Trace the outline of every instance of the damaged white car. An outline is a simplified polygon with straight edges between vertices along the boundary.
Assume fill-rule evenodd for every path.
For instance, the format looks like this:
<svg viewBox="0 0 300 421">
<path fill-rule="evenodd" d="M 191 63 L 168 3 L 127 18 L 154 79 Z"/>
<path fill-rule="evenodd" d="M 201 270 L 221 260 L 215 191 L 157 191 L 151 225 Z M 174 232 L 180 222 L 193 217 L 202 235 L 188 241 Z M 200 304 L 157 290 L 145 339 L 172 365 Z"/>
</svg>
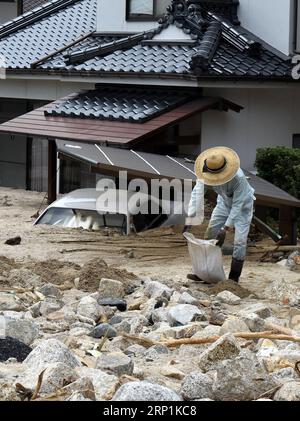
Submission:
<svg viewBox="0 0 300 421">
<path fill-rule="evenodd" d="M 184 200 L 162 200 L 146 194 L 134 192 L 123 190 L 98 191 L 95 189 L 79 189 L 65 195 L 47 207 L 35 222 L 34 225 L 49 225 L 67 228 L 81 228 L 87 230 L 115 229 L 128 236 L 131 232 L 139 232 L 160 227 L 164 227 L 178 225 L 183 225 L 185 222 Z M 107 202 L 102 194 L 109 195 L 114 199 Z"/>
</svg>

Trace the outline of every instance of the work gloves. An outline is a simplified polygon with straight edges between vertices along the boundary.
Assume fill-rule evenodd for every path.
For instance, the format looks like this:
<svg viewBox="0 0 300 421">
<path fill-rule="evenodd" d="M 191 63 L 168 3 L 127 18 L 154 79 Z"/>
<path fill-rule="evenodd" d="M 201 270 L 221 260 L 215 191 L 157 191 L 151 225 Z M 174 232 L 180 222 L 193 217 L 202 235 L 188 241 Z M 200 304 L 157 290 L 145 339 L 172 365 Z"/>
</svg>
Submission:
<svg viewBox="0 0 300 421">
<path fill-rule="evenodd" d="M 216 238 L 217 242 L 216 245 L 220 247 L 222 247 L 225 241 L 227 232 L 224 226 L 217 234 Z"/>
</svg>

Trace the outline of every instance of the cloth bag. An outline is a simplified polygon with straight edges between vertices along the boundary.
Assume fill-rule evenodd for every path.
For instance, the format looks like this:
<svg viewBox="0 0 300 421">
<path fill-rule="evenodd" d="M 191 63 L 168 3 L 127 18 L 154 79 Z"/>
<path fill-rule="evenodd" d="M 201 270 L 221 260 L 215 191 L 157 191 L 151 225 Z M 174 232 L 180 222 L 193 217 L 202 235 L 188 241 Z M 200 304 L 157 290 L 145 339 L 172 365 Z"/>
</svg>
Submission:
<svg viewBox="0 0 300 421">
<path fill-rule="evenodd" d="M 193 269 L 193 273 L 197 276 L 203 281 L 213 284 L 217 284 L 219 282 L 225 281 L 226 278 L 223 265 L 223 260 L 221 248 L 218 246 L 216 246 L 217 240 L 206 240 L 196 239 L 193 234 L 189 233 L 183 233 L 184 236 L 188 242 L 188 246 L 189 252 L 192 262 Z"/>
</svg>

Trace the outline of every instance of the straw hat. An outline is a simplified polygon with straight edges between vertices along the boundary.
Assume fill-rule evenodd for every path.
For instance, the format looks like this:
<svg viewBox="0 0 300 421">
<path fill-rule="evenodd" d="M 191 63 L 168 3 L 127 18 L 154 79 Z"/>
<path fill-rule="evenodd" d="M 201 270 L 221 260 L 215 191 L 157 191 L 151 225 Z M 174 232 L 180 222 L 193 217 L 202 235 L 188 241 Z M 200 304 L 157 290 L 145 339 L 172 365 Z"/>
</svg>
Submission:
<svg viewBox="0 0 300 421">
<path fill-rule="evenodd" d="M 211 186 L 219 186 L 224 184 L 230 181 L 234 178 L 238 171 L 240 167 L 240 159 L 236 152 L 230 148 L 224 147 L 214 147 L 203 152 L 197 159 L 195 165 L 195 172 L 199 180 L 202 180 L 206 185 Z"/>
</svg>

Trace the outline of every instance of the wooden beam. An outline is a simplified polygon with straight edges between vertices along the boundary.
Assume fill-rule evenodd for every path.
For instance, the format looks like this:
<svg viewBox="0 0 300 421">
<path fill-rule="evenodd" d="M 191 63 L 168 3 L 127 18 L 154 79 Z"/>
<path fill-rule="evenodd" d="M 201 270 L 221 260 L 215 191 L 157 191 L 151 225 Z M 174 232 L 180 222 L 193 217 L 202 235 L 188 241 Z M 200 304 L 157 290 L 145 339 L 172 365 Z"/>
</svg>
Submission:
<svg viewBox="0 0 300 421">
<path fill-rule="evenodd" d="M 57 153 L 56 142 L 53 140 L 48 140 L 48 203 L 50 204 L 54 202 L 57 198 L 56 189 L 57 167 Z"/>
<path fill-rule="evenodd" d="M 280 208 L 279 223 L 279 228 L 281 236 L 284 237 L 286 236 L 287 238 L 286 244 L 291 245 L 297 245 L 297 221 L 294 208 L 293 208 L 289 206 L 281 206 Z"/>
</svg>

